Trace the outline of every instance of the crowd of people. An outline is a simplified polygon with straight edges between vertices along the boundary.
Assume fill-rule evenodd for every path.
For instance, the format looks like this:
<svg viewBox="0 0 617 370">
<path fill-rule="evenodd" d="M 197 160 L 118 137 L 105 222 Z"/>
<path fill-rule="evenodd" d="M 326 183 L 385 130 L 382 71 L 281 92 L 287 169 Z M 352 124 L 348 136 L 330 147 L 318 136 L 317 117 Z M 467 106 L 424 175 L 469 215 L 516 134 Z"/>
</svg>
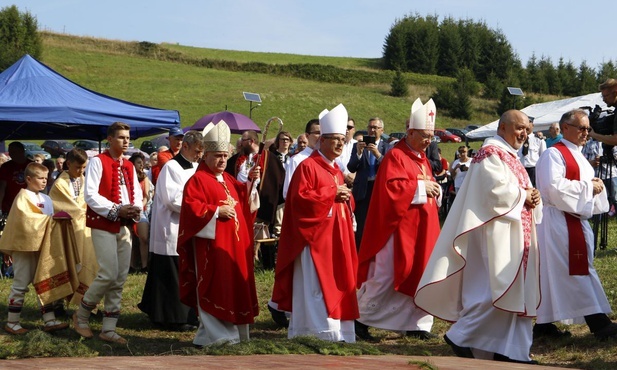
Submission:
<svg viewBox="0 0 617 370">
<path fill-rule="evenodd" d="M 389 143 L 381 139 L 386 125 L 378 116 L 367 120 L 367 134 L 356 136 L 356 123 L 342 103 L 308 121 L 293 150 L 293 134 L 281 130 L 271 143 L 261 143 L 255 131 L 245 131 L 233 146 L 226 122 L 207 125 L 202 132 L 171 130 L 168 147 L 151 156 L 149 171 L 144 156 L 123 157 L 130 140 L 130 126 L 117 121 L 108 128 L 109 149 L 89 160 L 83 150 L 74 149 L 50 168 L 25 157 L 23 145 L 17 142 L 9 144 L 10 159 L 0 167 L 0 202 L 8 223 L 0 240 L 0 251 L 12 258 L 14 278 L 10 293 L 5 331 L 18 336 L 29 331 L 19 323 L 25 295 L 33 285 L 47 333 L 70 327 L 58 314 L 68 304 L 74 305 L 72 328 L 85 339 L 94 336 L 89 324 L 91 313 L 103 299 L 101 340 L 122 345 L 128 342 L 116 330 L 122 307 L 122 290 L 130 269 L 148 273 L 139 307 L 158 328 L 196 332 L 192 343 L 197 347 L 246 341 L 259 309 L 254 275 L 256 224 L 267 228 L 278 244 L 274 284 L 268 308 L 275 323 L 288 328 L 288 338 L 307 335 L 334 342 L 375 341 L 370 328 L 380 328 L 425 341 L 436 337 L 431 331 L 435 317 L 452 322 L 444 338 L 457 356 L 533 364 L 530 352 L 533 338 L 570 336 L 555 323 L 585 323 L 599 340 L 617 337 L 617 325 L 608 318 L 611 309 L 594 266 L 594 234 L 587 220 L 610 209 L 616 203 L 617 171 L 612 163 L 599 160 L 607 153 L 614 159 L 617 135 L 595 134 L 585 111 L 578 109 L 567 112 L 551 127 L 547 138 L 533 132 L 533 118 L 518 110 L 508 110 L 500 117 L 497 133 L 474 152 L 462 145 L 450 166 L 433 140 L 437 109 L 433 100 L 413 102 L 404 138 Z M 617 107 L 617 80 L 609 79 L 599 87 L 607 106 Z M 447 178 L 451 178 L 455 197 L 442 226 L 438 215 L 446 192 Z"/>
</svg>

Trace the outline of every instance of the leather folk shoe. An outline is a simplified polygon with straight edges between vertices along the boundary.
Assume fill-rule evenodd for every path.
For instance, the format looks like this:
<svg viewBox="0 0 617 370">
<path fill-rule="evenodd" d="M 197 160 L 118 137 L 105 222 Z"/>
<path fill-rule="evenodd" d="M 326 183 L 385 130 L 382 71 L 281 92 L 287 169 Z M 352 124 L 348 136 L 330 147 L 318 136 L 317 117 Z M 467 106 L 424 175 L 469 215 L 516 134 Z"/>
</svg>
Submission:
<svg viewBox="0 0 617 370">
<path fill-rule="evenodd" d="M 4 328 L 4 330 L 8 333 L 12 335 L 23 335 L 29 332 L 29 330 L 25 328 L 21 327 L 22 326 L 18 323 L 7 323 Z"/>
<path fill-rule="evenodd" d="M 99 336 L 100 339 L 104 341 L 123 345 L 127 344 L 127 340 L 122 337 L 119 335 L 114 331 L 107 331 L 105 332 L 101 332 Z"/>
<path fill-rule="evenodd" d="M 57 320 L 53 320 L 53 321 L 46 323 L 43 327 L 43 331 L 49 333 L 65 329 L 69 327 L 69 323 L 63 322 Z"/>
<path fill-rule="evenodd" d="M 81 336 L 88 339 L 93 337 L 93 334 L 87 323 L 85 327 L 81 326 L 78 319 L 77 313 L 76 311 L 73 315 L 73 326 L 75 331 Z"/>
</svg>

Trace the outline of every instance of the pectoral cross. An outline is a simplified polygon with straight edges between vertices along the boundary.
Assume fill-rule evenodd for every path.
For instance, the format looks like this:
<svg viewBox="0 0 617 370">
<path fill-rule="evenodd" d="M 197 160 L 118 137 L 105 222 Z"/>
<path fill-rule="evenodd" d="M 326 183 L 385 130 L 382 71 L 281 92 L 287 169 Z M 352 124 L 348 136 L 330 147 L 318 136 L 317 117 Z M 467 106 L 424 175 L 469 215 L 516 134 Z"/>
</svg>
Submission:
<svg viewBox="0 0 617 370">
<path fill-rule="evenodd" d="M 225 200 L 220 200 L 221 205 L 228 205 L 234 208 L 237 203 L 237 202 L 231 195 L 229 190 L 226 185 L 224 181 L 219 182 L 222 184 L 225 190 L 227 197 Z M 239 222 L 236 214 L 236 216 L 234 219 L 235 225 L 235 231 L 236 237 L 238 241 L 240 240 L 239 235 Z"/>
</svg>

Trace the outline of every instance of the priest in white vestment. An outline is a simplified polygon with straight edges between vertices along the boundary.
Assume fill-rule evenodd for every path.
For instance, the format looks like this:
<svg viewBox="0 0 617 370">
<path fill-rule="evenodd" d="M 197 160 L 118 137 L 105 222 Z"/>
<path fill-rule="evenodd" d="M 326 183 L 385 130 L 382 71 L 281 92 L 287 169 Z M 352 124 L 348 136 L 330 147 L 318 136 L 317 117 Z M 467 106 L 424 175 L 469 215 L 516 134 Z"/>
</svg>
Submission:
<svg viewBox="0 0 617 370">
<path fill-rule="evenodd" d="M 542 220 L 540 193 L 532 187 L 527 173 L 517 157 L 517 151 L 526 140 L 529 120 L 525 113 L 512 109 L 502 115 L 498 127 L 498 136 L 486 140 L 474 158 L 464 182 L 449 213 L 420 282 L 415 298 L 416 305 L 436 317 L 454 322 L 444 338 L 458 356 L 463 357 L 530 363 L 530 349 L 532 342 L 532 319 L 540 302 L 539 263 L 534 225 Z"/>
<path fill-rule="evenodd" d="M 570 322 L 582 322 L 583 318 L 594 335 L 601 340 L 617 336 L 617 324 L 611 322 L 607 315 L 611 309 L 593 264 L 594 254 L 594 235 L 588 221 L 593 215 L 607 212 L 610 207 L 602 180 L 594 176 L 594 169 L 581 153 L 581 149 L 587 140 L 590 126 L 586 112 L 582 110 L 574 110 L 564 114 L 560 121 L 560 127 L 563 133 L 563 139 L 545 152 L 537 163 L 537 182 L 544 204 L 544 221 L 538 228 L 539 248 L 542 262 L 541 273 L 542 302 L 538 310 L 537 322 L 533 335 L 561 336 L 559 332 L 551 322 L 574 319 Z"/>
</svg>

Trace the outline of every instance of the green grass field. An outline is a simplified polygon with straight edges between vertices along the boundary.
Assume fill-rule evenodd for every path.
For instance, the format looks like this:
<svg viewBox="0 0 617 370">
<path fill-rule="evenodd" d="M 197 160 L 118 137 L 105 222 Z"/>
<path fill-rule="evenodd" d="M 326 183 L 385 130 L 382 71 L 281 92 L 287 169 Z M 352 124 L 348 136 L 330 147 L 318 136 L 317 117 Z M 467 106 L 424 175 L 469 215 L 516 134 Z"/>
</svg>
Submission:
<svg viewBox="0 0 617 370">
<path fill-rule="evenodd" d="M 261 106 L 253 110 L 252 118 L 261 129 L 270 118 L 276 116 L 282 119 L 286 130 L 296 136 L 302 132 L 307 121 L 316 117 L 325 108 L 330 109 L 342 102 L 361 128 L 365 128 L 369 117 L 379 116 L 385 121 L 386 133 L 404 131 L 404 122 L 408 118 L 411 104 L 418 96 L 425 101 L 436 90 L 434 86 L 409 82 L 410 95 L 406 98 L 396 98 L 388 95 L 390 84 L 368 84 L 360 86 L 331 83 L 323 83 L 297 78 L 257 73 L 235 72 L 193 66 L 187 64 L 149 59 L 135 54 L 126 42 L 92 39 L 44 33 L 44 45 L 43 62 L 68 78 L 85 87 L 111 96 L 140 104 L 179 111 L 182 126 L 189 126 L 206 114 L 228 109 L 249 116 L 249 103 L 241 96 L 244 91 L 259 93 L 263 101 Z M 173 48 L 191 58 L 223 58 L 237 62 L 256 61 L 271 63 L 322 63 L 349 68 L 374 68 L 372 60 L 357 58 L 318 57 L 268 53 L 256 53 L 194 48 L 165 44 L 161 47 Z M 490 122 L 496 118 L 487 108 L 495 106 L 496 102 L 475 98 L 473 103 L 477 108 L 471 121 L 454 120 L 438 112 L 437 127 L 463 127 L 470 123 L 481 124 Z M 435 75 L 436 81 L 444 79 Z"/>
<path fill-rule="evenodd" d="M 0 331 L 0 359 L 43 357 L 133 356 L 172 355 L 236 355 L 259 354 L 314 354 L 350 356 L 355 355 L 380 355 L 387 354 L 425 356 L 455 356 L 441 338 L 450 325 L 437 319 L 432 331 L 440 337 L 424 342 L 419 340 L 407 338 L 395 332 L 372 329 L 372 333 L 379 339 L 377 343 L 360 342 L 353 344 L 330 343 L 310 338 L 287 339 L 286 329 L 277 329 L 271 320 L 266 307 L 273 283 L 273 271 L 256 270 L 257 290 L 261 311 L 250 331 L 251 341 L 237 345 L 216 347 L 199 350 L 192 347 L 193 333 L 172 332 L 162 331 L 152 326 L 147 317 L 136 306 L 140 301 L 146 275 L 130 275 L 124 290 L 122 315 L 119 322 L 119 333 L 129 340 L 128 346 L 111 346 L 97 339 L 87 340 L 82 339 L 70 329 L 51 336 L 39 330 L 42 325 L 41 315 L 36 308 L 33 293 L 28 293 L 22 319 L 23 325 L 33 330 L 24 337 L 14 337 Z M 544 365 L 600 370 L 614 369 L 617 364 L 617 339 L 601 343 L 591 335 L 585 325 L 573 325 L 567 328 L 574 334 L 571 338 L 556 340 L 537 340 L 532 347 L 534 358 Z M 614 272 L 617 267 L 617 237 L 614 231 L 615 219 L 610 221 L 609 248 L 597 252 L 596 266 L 610 302 L 614 308 L 617 303 L 617 279 Z M 6 316 L 8 295 L 12 279 L 1 279 L 0 284 L 0 313 Z M 96 336 L 101 324 L 100 317 L 93 317 L 91 323 Z"/>
</svg>

